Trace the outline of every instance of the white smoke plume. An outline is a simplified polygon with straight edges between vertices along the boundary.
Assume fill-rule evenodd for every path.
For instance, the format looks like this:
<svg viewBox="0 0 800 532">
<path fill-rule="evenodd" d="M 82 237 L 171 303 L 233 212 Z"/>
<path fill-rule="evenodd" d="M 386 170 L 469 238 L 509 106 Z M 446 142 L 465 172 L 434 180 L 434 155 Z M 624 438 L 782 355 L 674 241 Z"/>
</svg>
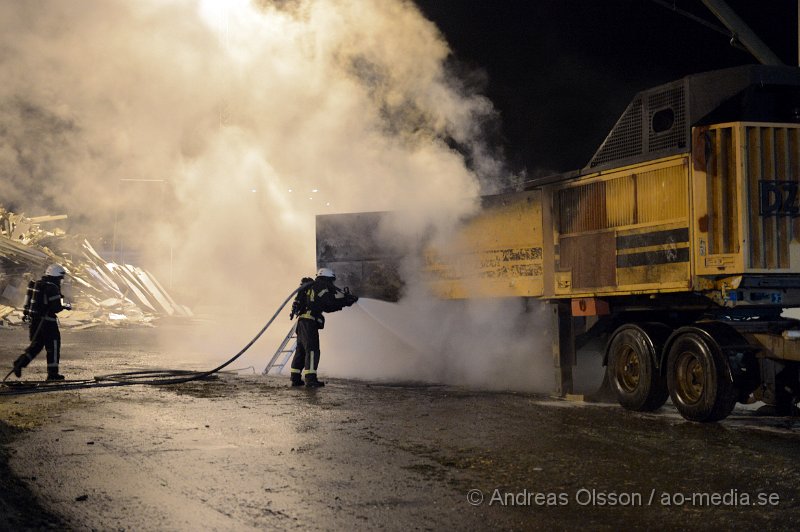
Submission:
<svg viewBox="0 0 800 532">
<path fill-rule="evenodd" d="M 321 333 L 330 347 L 328 355 L 323 344 L 321 364 L 331 375 L 359 378 L 374 382 L 394 381 L 457 384 L 484 389 L 526 391 L 548 391 L 553 388 L 554 376 L 549 329 L 549 308 L 545 303 L 517 298 L 470 300 L 436 300 L 422 292 L 409 295 L 396 304 L 372 300 L 362 300 L 350 311 L 332 314 L 328 319 L 331 334 Z M 354 351 L 353 344 L 357 341 L 358 349 Z"/>
<path fill-rule="evenodd" d="M 35 2 L 0 1 L 0 205 L 29 214 L 68 213 L 75 229 L 92 232 L 114 241 L 107 248 L 140 250 L 140 260 L 198 312 L 213 311 L 213 320 L 201 331 L 180 335 L 180 351 L 225 355 L 247 339 L 304 275 L 314 274 L 315 214 L 358 211 L 406 210 L 418 213 L 402 225 L 412 235 L 432 227 L 449 227 L 476 208 L 476 197 L 504 181 L 504 166 L 482 134 L 486 124 L 498 119 L 488 99 L 467 90 L 446 68 L 450 51 L 440 32 L 407 0 L 81 0 L 39 0 Z M 252 360 L 264 363 L 289 324 L 281 319 Z M 517 325 L 501 328 L 498 334 L 519 343 L 530 331 Z M 445 332 L 433 345 L 470 360 L 469 345 L 445 347 Z M 472 315 L 472 328 L 490 321 L 486 316 Z M 334 367 L 335 352 L 323 362 Z M 516 323 L 513 310 L 503 323 Z M 357 337 L 349 349 L 360 352 Z"/>
</svg>

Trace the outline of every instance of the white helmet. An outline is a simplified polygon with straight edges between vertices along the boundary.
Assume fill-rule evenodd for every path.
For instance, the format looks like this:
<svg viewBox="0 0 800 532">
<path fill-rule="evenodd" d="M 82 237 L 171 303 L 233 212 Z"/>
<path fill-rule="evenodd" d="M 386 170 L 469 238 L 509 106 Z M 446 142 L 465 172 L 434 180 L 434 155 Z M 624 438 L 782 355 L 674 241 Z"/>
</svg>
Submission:
<svg viewBox="0 0 800 532">
<path fill-rule="evenodd" d="M 66 274 L 66 270 L 59 264 L 52 264 L 47 267 L 45 274 L 46 276 L 55 277 L 64 277 Z"/>
<path fill-rule="evenodd" d="M 336 276 L 332 269 L 326 268 L 320 268 L 317 273 L 317 277 L 326 277 L 330 278 L 334 280 L 336 279 Z"/>
</svg>

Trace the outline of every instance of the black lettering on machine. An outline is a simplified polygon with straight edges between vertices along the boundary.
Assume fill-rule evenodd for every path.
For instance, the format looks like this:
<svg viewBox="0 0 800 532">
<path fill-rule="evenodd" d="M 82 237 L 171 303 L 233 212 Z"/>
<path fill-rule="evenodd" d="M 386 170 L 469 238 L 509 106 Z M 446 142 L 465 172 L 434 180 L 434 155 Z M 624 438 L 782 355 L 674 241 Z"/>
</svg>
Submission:
<svg viewBox="0 0 800 532">
<path fill-rule="evenodd" d="M 800 216 L 800 208 L 798 194 L 798 182 L 790 181 L 759 180 L 760 209 L 759 213 L 761 217 L 770 216 L 787 216 L 796 217 Z"/>
</svg>

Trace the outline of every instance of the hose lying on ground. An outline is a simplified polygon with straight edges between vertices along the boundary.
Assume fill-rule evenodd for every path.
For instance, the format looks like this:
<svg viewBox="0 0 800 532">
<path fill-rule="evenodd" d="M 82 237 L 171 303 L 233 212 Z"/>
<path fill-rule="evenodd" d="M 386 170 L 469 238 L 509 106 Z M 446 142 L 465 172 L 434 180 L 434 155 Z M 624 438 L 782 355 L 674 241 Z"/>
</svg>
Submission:
<svg viewBox="0 0 800 532">
<path fill-rule="evenodd" d="M 92 388 L 120 386 L 137 384 L 148 385 L 159 385 L 178 384 L 207 378 L 231 364 L 247 351 L 264 333 L 295 294 L 312 283 L 308 282 L 301 285 L 293 291 L 288 296 L 258 333 L 237 353 L 225 362 L 214 369 L 203 371 L 179 370 L 161 370 L 139 371 L 109 374 L 96 376 L 91 380 L 48 381 L 31 385 L 27 382 L 15 384 L 16 381 L 1 383 L 9 389 L 0 389 L 0 395 L 13 395 Z"/>
</svg>

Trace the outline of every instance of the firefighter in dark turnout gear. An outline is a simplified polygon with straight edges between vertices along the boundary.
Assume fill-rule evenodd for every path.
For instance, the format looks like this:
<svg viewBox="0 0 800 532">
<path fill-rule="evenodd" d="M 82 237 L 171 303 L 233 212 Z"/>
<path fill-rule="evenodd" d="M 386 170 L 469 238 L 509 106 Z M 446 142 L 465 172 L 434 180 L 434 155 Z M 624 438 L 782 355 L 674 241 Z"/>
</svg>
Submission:
<svg viewBox="0 0 800 532">
<path fill-rule="evenodd" d="M 59 367 L 61 340 L 56 314 L 64 310 L 70 310 L 72 306 L 63 303 L 63 296 L 61 292 L 61 283 L 66 273 L 65 269 L 59 264 L 52 264 L 47 268 L 44 276 L 39 280 L 29 284 L 24 311 L 25 319 L 30 321 L 29 331 L 30 345 L 21 356 L 16 359 L 13 365 L 13 372 L 17 378 L 21 378 L 22 370 L 45 348 L 47 356 L 47 380 L 63 380 L 65 376 L 58 374 Z"/>
<path fill-rule="evenodd" d="M 327 268 L 322 268 L 318 271 L 316 279 L 298 293 L 290 316 L 299 315 L 296 332 L 297 336 L 297 345 L 291 366 L 291 380 L 292 386 L 320 387 L 325 383 L 317 379 L 317 372 L 320 356 L 319 330 L 323 329 L 325 321 L 323 314 L 338 311 L 347 306 L 351 306 L 358 300 L 357 296 L 350 294 L 348 289 L 342 290 L 334 285 L 335 275 L 333 271 Z M 301 285 L 312 280 L 308 278 L 304 278 Z"/>
</svg>

